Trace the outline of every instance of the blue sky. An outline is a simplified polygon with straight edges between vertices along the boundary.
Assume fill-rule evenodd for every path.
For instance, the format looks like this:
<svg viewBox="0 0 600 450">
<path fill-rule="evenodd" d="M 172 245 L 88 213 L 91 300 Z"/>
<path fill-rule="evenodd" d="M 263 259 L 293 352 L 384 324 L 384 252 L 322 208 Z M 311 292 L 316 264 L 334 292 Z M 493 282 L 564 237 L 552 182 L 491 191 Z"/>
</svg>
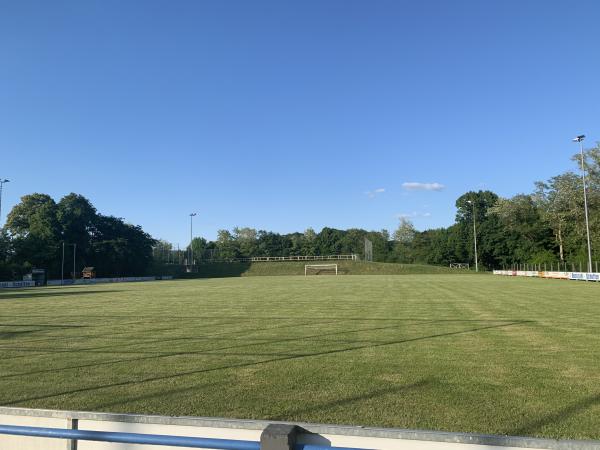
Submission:
<svg viewBox="0 0 600 450">
<path fill-rule="evenodd" d="M 0 176 L 11 179 L 3 195 L 3 216 L 25 194 L 44 191 L 57 199 L 70 192 L 85 194 L 102 213 L 116 215 L 141 226 L 154 236 L 185 245 L 189 239 L 189 213 L 196 210 L 195 233 L 213 239 L 217 229 L 245 226 L 284 232 L 329 226 L 340 228 L 395 229 L 400 214 L 411 218 L 419 230 L 453 223 L 455 199 L 467 190 L 487 188 L 505 197 L 532 190 L 534 180 L 546 179 L 573 166 L 568 157 L 578 149 L 569 140 L 578 133 L 588 134 L 588 144 L 600 138 L 600 38 L 598 34 L 600 2 L 594 1 L 298 1 L 3 1 L 0 5 Z"/>
</svg>

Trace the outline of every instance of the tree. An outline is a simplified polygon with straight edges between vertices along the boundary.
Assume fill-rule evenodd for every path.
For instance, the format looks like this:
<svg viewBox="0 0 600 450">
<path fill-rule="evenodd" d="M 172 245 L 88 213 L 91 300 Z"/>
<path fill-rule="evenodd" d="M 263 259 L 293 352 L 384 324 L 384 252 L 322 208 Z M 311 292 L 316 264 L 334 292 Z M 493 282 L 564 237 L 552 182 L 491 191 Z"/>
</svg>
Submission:
<svg viewBox="0 0 600 450">
<path fill-rule="evenodd" d="M 153 247 L 153 257 L 154 261 L 158 263 L 163 264 L 171 262 L 171 257 L 173 249 L 172 244 L 164 240 L 159 239 L 155 241 L 155 245 Z"/>
<path fill-rule="evenodd" d="M 258 232 L 257 249 L 258 256 L 289 256 L 289 250 L 291 246 L 290 241 L 280 234 L 262 230 Z"/>
<path fill-rule="evenodd" d="M 243 228 L 235 227 L 233 230 L 233 238 L 237 243 L 241 257 L 247 257 L 245 258 L 256 256 L 258 248 L 258 234 L 256 230 L 252 228 L 245 227 Z"/>
<path fill-rule="evenodd" d="M 383 230 L 377 231 L 366 232 L 365 237 L 371 241 L 373 245 L 373 261 L 383 262 L 388 260 L 388 256 L 393 246 L 390 240 L 389 232 L 384 229 Z"/>
<path fill-rule="evenodd" d="M 106 216 L 98 215 L 95 234 L 91 244 L 91 258 L 90 265 L 95 266 L 99 276 L 108 276 L 145 275 L 152 262 L 152 249 L 156 242 L 151 236 L 143 231 L 140 227 L 125 223 L 123 219 L 112 216 Z"/>
<path fill-rule="evenodd" d="M 13 255 L 13 243 L 8 232 L 5 228 L 0 228 L 0 280 L 7 279 L 11 279 L 13 272 L 14 268 L 11 263 L 11 259 Z"/>
<path fill-rule="evenodd" d="M 534 200 L 538 206 L 543 220 L 552 231 L 557 246 L 560 261 L 564 262 L 568 255 L 571 259 L 584 252 L 585 228 L 583 193 L 583 186 L 581 178 L 573 172 L 567 172 L 558 176 L 553 177 L 547 182 L 537 182 Z M 597 209 L 594 202 L 590 202 L 592 222 L 595 228 L 597 214 L 593 214 Z"/>
<path fill-rule="evenodd" d="M 351 229 L 344 231 L 341 240 L 340 254 L 354 254 L 361 255 L 364 251 L 364 240 L 367 233 L 365 230 L 359 229 Z"/>
<path fill-rule="evenodd" d="M 227 230 L 221 229 L 223 230 L 218 230 L 217 235 L 216 247 L 219 255 L 219 259 L 225 260 L 229 260 L 237 258 L 238 252 L 237 246 L 232 233 Z"/>
<path fill-rule="evenodd" d="M 35 193 L 22 197 L 21 202 L 13 207 L 7 218 L 6 228 L 11 235 L 14 249 L 14 261 L 20 264 L 27 264 L 34 267 L 47 269 L 52 274 L 57 274 L 59 265 L 59 254 L 60 228 L 57 218 L 57 205 L 51 197 L 45 194 Z"/>
<path fill-rule="evenodd" d="M 600 249 L 600 142 L 593 147 L 584 150 L 584 167 L 586 171 L 587 200 L 589 213 L 589 221 L 590 235 L 592 250 Z M 583 215 L 584 208 L 583 203 L 583 184 L 581 181 L 578 199 L 580 204 L 578 210 L 578 218 L 577 223 L 578 227 L 574 229 L 574 240 L 571 247 L 568 242 L 566 244 L 571 258 L 578 260 L 587 259 L 587 252 L 585 222 Z M 581 155 L 578 153 L 571 158 L 581 170 Z"/>
<path fill-rule="evenodd" d="M 76 244 L 77 248 L 77 259 L 81 262 L 83 266 L 87 265 L 90 249 L 91 241 L 96 230 L 96 223 L 98 218 L 96 208 L 84 197 L 75 193 L 71 193 L 61 199 L 57 205 L 56 211 L 56 215 L 62 240 L 68 244 Z"/>
<path fill-rule="evenodd" d="M 413 241 L 415 236 L 417 232 L 412 222 L 404 217 L 401 217 L 399 226 L 395 231 L 393 235 L 394 241 L 404 244 L 409 244 Z"/>
<path fill-rule="evenodd" d="M 304 239 L 304 234 L 297 232 L 295 233 L 289 234 L 285 237 L 289 240 L 290 244 L 289 254 L 295 256 L 304 255 L 303 251 Z"/>
<path fill-rule="evenodd" d="M 597 142 L 595 147 L 584 149 L 584 166 L 589 178 L 588 182 L 590 186 L 593 189 L 597 190 L 600 185 L 600 142 Z M 579 170 L 581 167 L 581 157 L 580 153 L 577 153 L 572 156 L 571 160 L 576 164 Z"/>
<path fill-rule="evenodd" d="M 318 255 L 332 255 L 339 254 L 342 246 L 341 241 L 343 237 L 343 233 L 341 230 L 325 227 L 321 231 L 317 236 L 315 240 L 315 244 L 316 250 Z"/>
<path fill-rule="evenodd" d="M 539 208 L 531 195 L 519 194 L 510 199 L 499 198 L 495 205 L 488 210 L 489 214 L 496 216 L 502 225 L 505 233 L 505 241 L 510 240 L 509 251 L 512 261 L 530 261 L 550 258 L 548 262 L 556 259 L 549 257 L 553 250 L 553 240 L 551 230 L 542 218 Z"/>
<path fill-rule="evenodd" d="M 578 216 L 579 203 L 577 194 L 581 192 L 582 185 L 579 178 L 573 172 L 569 172 L 552 178 L 547 182 L 536 182 L 536 189 L 533 198 L 540 212 L 541 218 L 553 232 L 554 238 L 558 248 L 559 258 L 562 263 L 565 259 L 565 242 L 566 236 L 572 228 L 572 219 Z"/>
<path fill-rule="evenodd" d="M 456 217 L 457 233 L 460 238 L 456 241 L 457 247 L 454 253 L 462 258 L 471 261 L 475 260 L 473 226 L 473 218 L 477 225 L 478 261 L 488 267 L 495 267 L 500 261 L 499 244 L 502 240 L 502 227 L 497 218 L 488 215 L 488 210 L 495 205 L 499 197 L 491 191 L 470 191 L 458 198 L 456 202 L 457 212 Z"/>
<path fill-rule="evenodd" d="M 194 237 L 191 244 L 193 252 L 194 258 L 197 261 L 202 261 L 208 259 L 211 255 L 207 255 L 208 244 L 205 238 L 199 237 Z M 186 251 L 189 251 L 189 245 L 188 247 Z"/>
<path fill-rule="evenodd" d="M 317 255 L 316 242 L 317 234 L 312 228 L 308 228 L 303 232 L 301 255 Z"/>
</svg>

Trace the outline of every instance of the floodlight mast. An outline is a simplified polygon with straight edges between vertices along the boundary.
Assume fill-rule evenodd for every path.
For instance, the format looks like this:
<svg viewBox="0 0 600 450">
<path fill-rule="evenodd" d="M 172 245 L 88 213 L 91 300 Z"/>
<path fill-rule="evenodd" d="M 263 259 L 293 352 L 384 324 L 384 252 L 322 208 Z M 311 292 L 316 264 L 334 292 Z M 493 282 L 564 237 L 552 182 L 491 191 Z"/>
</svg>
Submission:
<svg viewBox="0 0 600 450">
<path fill-rule="evenodd" d="M 585 219 L 587 240 L 588 258 L 588 272 L 592 272 L 592 259 L 591 246 L 589 224 L 588 209 L 586 180 L 585 163 L 583 148 L 583 144 L 582 143 L 585 138 L 585 135 L 580 135 L 572 139 L 573 142 L 578 142 L 580 149 L 580 159 L 582 175 L 583 187 L 584 201 Z"/>
<path fill-rule="evenodd" d="M 475 215 L 475 205 L 473 201 L 469 200 L 466 200 L 468 204 L 472 205 L 473 226 L 474 240 L 474 249 L 475 269 L 477 273 L 478 271 L 478 265 L 477 244 L 476 226 Z"/>
<path fill-rule="evenodd" d="M 0 179 L 0 219 L 1 221 L 2 200 L 2 196 L 3 184 L 10 182 L 10 180 L 6 179 Z"/>
<path fill-rule="evenodd" d="M 193 217 L 197 215 L 197 214 L 198 213 L 194 212 L 189 214 L 190 218 L 190 271 L 193 264 Z"/>
</svg>

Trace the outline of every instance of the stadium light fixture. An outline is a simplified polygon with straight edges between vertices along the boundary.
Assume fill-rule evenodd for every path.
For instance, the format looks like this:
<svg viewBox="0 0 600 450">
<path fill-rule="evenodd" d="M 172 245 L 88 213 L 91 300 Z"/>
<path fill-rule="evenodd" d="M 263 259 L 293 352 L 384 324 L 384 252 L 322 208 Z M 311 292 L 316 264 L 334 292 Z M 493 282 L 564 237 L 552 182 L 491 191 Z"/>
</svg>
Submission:
<svg viewBox="0 0 600 450">
<path fill-rule="evenodd" d="M 585 135 L 579 135 L 572 139 L 573 142 L 579 143 L 580 151 L 581 166 L 583 186 L 584 201 L 585 219 L 587 238 L 588 260 L 588 272 L 592 272 L 592 259 L 591 246 L 589 224 L 588 210 L 587 195 L 586 176 L 585 169 L 585 162 L 582 142 L 585 138 Z"/>
<path fill-rule="evenodd" d="M 3 186 L 6 182 L 7 183 L 11 181 L 7 179 L 0 179 L 0 221 L 2 216 L 1 214 L 2 206 L 2 194 Z"/>
<path fill-rule="evenodd" d="M 477 244 L 476 226 L 475 215 L 475 205 L 473 201 L 469 200 L 466 200 L 468 204 L 472 205 L 473 226 L 474 240 L 474 251 L 475 267 L 477 273 L 478 271 L 478 265 Z"/>
</svg>

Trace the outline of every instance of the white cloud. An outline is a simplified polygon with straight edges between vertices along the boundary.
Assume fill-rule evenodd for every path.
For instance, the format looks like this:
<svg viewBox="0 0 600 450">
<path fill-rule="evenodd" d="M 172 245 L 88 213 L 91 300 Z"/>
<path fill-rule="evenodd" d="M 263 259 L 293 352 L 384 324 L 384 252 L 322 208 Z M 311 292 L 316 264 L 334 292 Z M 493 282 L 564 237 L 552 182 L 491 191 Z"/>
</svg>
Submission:
<svg viewBox="0 0 600 450">
<path fill-rule="evenodd" d="M 368 191 L 364 193 L 370 198 L 375 198 L 377 195 L 385 192 L 385 188 L 377 188 L 372 191 Z"/>
<path fill-rule="evenodd" d="M 404 182 L 402 185 L 403 188 L 407 190 L 418 190 L 437 191 L 442 191 L 445 187 L 443 184 L 435 182 L 431 183 L 411 182 Z"/>
<path fill-rule="evenodd" d="M 395 216 L 399 219 L 408 219 L 422 217 L 426 218 L 431 217 L 431 213 L 429 212 L 420 212 L 414 211 L 410 213 L 400 213 Z"/>
</svg>

